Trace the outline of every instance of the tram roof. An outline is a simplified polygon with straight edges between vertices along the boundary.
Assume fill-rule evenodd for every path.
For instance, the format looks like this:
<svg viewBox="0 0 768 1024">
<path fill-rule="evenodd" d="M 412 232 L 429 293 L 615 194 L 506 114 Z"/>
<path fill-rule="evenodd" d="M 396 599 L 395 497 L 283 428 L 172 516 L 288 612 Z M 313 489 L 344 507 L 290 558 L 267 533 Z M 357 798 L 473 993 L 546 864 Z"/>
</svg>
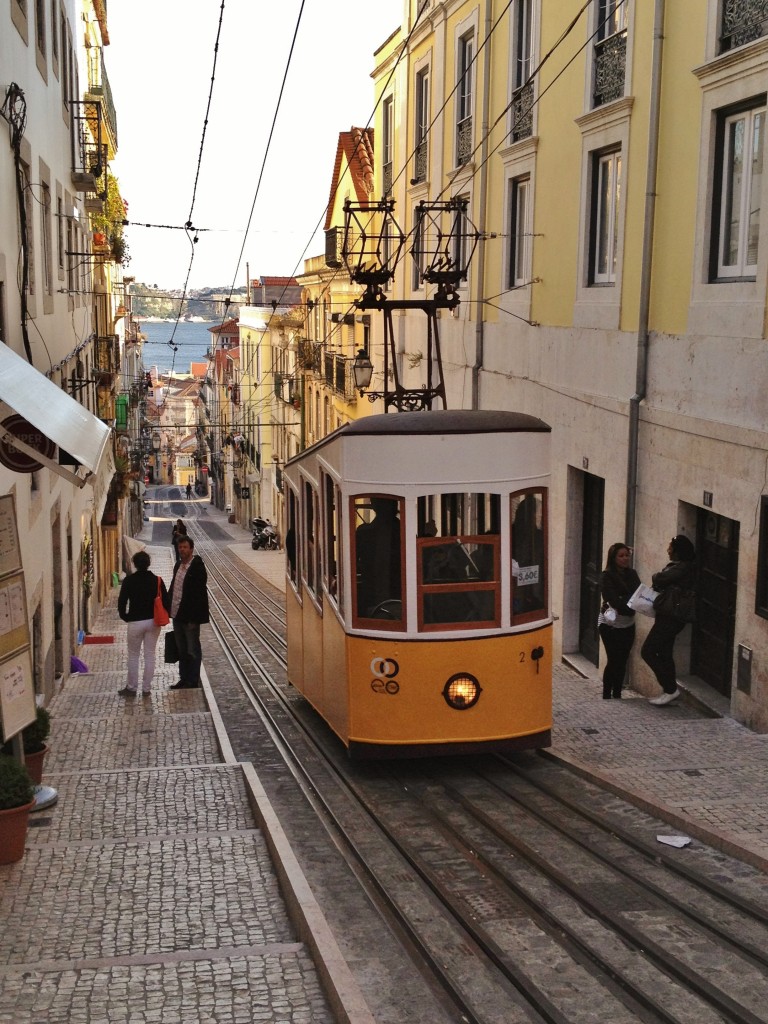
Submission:
<svg viewBox="0 0 768 1024">
<path fill-rule="evenodd" d="M 502 433 L 509 432 L 551 432 L 551 427 L 541 419 L 525 413 L 497 410 L 432 410 L 423 411 L 382 414 L 360 418 L 345 425 L 340 432 L 347 436 L 377 435 Z"/>
</svg>

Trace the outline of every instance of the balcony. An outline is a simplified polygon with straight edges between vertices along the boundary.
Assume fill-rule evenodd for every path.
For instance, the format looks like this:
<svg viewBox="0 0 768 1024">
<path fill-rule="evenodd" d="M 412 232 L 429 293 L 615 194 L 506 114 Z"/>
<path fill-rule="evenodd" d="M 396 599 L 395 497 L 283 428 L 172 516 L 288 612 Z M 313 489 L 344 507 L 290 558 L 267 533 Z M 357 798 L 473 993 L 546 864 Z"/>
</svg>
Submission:
<svg viewBox="0 0 768 1024">
<path fill-rule="evenodd" d="M 353 400 L 355 395 L 354 377 L 352 371 L 353 359 L 333 353 L 326 352 L 324 356 L 324 380 L 326 385 L 335 393 L 339 395 L 349 402 Z"/>
<path fill-rule="evenodd" d="M 99 104 L 101 108 L 103 126 L 108 134 L 111 154 L 116 152 L 118 141 L 116 112 L 109 82 L 103 57 L 103 51 L 101 47 L 92 47 L 87 51 L 88 63 L 88 89 L 86 95 L 86 101 Z"/>
<path fill-rule="evenodd" d="M 427 140 L 424 139 L 416 145 L 414 156 L 414 168 L 413 183 L 420 183 L 426 181 L 427 169 L 427 156 L 428 152 L 427 145 Z"/>
<path fill-rule="evenodd" d="M 534 89 L 533 82 L 528 82 L 513 93 L 511 106 L 512 118 L 511 141 L 515 142 L 531 137 L 533 133 L 533 117 Z"/>
<path fill-rule="evenodd" d="M 102 337 L 97 337 L 94 344 L 93 367 L 95 373 L 113 376 L 120 372 L 120 361 L 119 338 L 116 334 Z"/>
<path fill-rule="evenodd" d="M 594 52 L 594 82 L 593 105 L 598 107 L 624 97 L 626 69 L 626 51 L 627 37 L 626 30 L 622 30 L 595 44 Z"/>
<path fill-rule="evenodd" d="M 720 41 L 721 53 L 751 42 L 768 34 L 768 0 L 724 0 L 722 7 L 722 17 Z"/>
<path fill-rule="evenodd" d="M 71 138 L 72 182 L 75 191 L 83 193 L 96 193 L 98 180 L 106 174 L 108 151 L 102 135 L 101 103 L 72 101 L 72 134 Z M 103 199 L 106 195 L 99 195 Z"/>
<path fill-rule="evenodd" d="M 456 132 L 456 166 L 462 166 L 470 161 L 472 154 L 472 117 L 468 116 L 457 123 Z"/>
</svg>

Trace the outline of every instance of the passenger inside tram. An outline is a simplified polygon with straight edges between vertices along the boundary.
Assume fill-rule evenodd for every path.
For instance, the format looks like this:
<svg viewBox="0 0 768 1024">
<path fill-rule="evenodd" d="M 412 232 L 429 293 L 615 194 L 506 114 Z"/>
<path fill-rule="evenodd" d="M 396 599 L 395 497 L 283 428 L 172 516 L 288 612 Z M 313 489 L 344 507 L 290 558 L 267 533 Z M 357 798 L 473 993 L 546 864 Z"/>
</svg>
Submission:
<svg viewBox="0 0 768 1024">
<path fill-rule="evenodd" d="M 355 537 L 357 577 L 357 616 L 368 618 L 400 618 L 402 605 L 401 580 L 401 524 L 399 516 L 399 499 L 379 496 L 372 496 L 365 500 L 367 504 L 358 504 L 358 513 L 368 515 L 373 511 L 373 518 L 366 519 L 356 528 Z"/>
</svg>

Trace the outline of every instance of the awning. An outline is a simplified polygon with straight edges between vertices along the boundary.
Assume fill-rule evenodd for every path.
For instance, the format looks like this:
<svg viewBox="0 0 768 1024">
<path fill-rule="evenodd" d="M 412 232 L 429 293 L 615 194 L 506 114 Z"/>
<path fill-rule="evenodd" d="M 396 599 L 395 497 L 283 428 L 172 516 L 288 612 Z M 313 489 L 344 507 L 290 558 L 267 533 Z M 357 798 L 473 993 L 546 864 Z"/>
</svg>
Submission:
<svg viewBox="0 0 768 1024">
<path fill-rule="evenodd" d="M 2 423 L 7 417 L 0 412 L 0 439 L 6 440 L 20 451 L 80 487 L 97 471 L 109 447 L 111 432 L 109 427 L 63 391 L 25 360 L 12 351 L 7 345 L 0 344 L 0 400 L 44 434 L 62 451 L 68 454 L 88 471 L 85 477 L 62 466 L 57 460 L 25 443 L 18 435 L 6 431 Z"/>
</svg>

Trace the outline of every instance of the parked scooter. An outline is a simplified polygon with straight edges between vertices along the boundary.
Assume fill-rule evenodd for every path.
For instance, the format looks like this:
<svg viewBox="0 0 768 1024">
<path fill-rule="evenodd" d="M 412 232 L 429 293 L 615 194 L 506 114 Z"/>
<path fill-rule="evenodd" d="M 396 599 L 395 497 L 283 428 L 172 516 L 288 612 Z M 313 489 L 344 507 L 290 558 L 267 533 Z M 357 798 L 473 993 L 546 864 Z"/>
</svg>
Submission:
<svg viewBox="0 0 768 1024">
<path fill-rule="evenodd" d="M 277 534 L 276 530 L 269 521 L 257 517 L 252 520 L 252 540 L 251 545 L 253 550 L 277 550 L 279 546 Z"/>
</svg>

